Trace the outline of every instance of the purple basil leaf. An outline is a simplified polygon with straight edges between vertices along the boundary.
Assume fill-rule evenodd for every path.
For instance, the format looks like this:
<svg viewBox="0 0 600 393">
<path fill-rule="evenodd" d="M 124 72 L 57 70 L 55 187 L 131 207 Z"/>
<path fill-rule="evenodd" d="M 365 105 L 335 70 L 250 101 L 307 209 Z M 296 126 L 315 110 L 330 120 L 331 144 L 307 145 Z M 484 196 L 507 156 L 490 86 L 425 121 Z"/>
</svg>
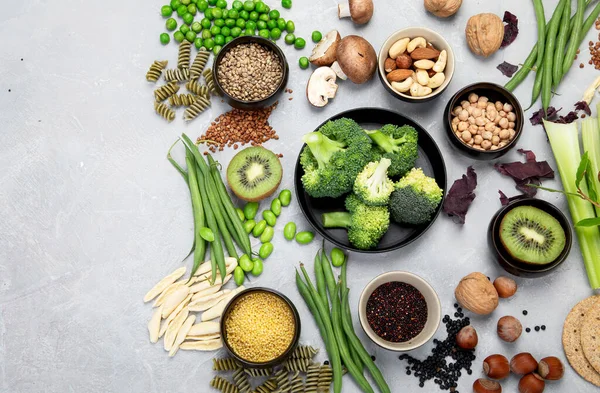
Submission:
<svg viewBox="0 0 600 393">
<path fill-rule="evenodd" d="M 475 197 L 474 191 L 477 185 L 477 176 L 472 166 L 467 167 L 467 174 L 462 176 L 462 178 L 455 181 L 444 199 L 443 210 L 445 213 L 452 217 L 456 217 L 456 221 L 464 225 L 467 212 Z"/>
<path fill-rule="evenodd" d="M 562 109 L 563 108 L 556 109 L 555 107 L 551 106 L 549 106 L 547 110 L 546 118 L 549 119 L 553 118 L 554 116 L 558 115 L 558 111 L 559 113 Z"/>
<path fill-rule="evenodd" d="M 503 22 L 508 24 L 512 24 L 516 25 L 518 24 L 518 20 L 516 16 L 508 11 L 505 11 L 503 18 Z"/>
<path fill-rule="evenodd" d="M 500 190 L 498 190 L 498 192 L 500 196 L 500 201 L 502 206 L 505 206 L 509 204 L 509 198 Z"/>
<path fill-rule="evenodd" d="M 583 101 L 580 101 L 575 104 L 575 109 L 578 111 L 582 111 L 582 110 L 589 116 L 591 116 L 591 110 L 587 102 Z"/>
<path fill-rule="evenodd" d="M 518 66 L 514 65 L 511 64 L 505 61 L 504 62 L 497 66 L 497 68 L 503 75 L 508 77 L 512 77 L 514 73 L 518 70 Z"/>
<path fill-rule="evenodd" d="M 518 20 L 516 16 L 506 10 L 505 12 L 503 20 L 505 24 L 504 29 L 504 34 L 503 39 L 501 44 L 501 48 L 507 47 L 509 45 L 516 39 L 519 32 L 518 25 Z"/>
<path fill-rule="evenodd" d="M 519 152 L 525 155 L 526 162 L 498 163 L 494 165 L 495 169 L 503 175 L 511 177 L 515 182 L 516 189 L 522 192 L 525 196 L 532 197 L 537 194 L 537 188 L 528 186 L 531 184 L 541 186 L 541 178 L 554 178 L 554 172 L 547 161 L 537 161 L 535 155 L 531 150 L 519 149 Z M 518 197 L 513 197 L 508 199 L 510 201 Z M 518 196 L 523 198 L 523 195 Z M 501 201 L 503 201 L 502 194 Z"/>
<path fill-rule="evenodd" d="M 538 111 L 533 113 L 530 119 L 531 124 L 534 126 L 542 124 L 542 122 L 544 118 L 544 113 L 543 109 L 541 109 Z"/>
<path fill-rule="evenodd" d="M 528 162 L 534 162 L 536 161 L 536 157 L 532 150 L 528 150 L 522 149 L 518 149 L 518 152 L 522 154 L 525 154 L 527 163 Z"/>
<path fill-rule="evenodd" d="M 555 121 L 556 123 L 567 124 L 571 123 L 578 119 L 578 116 L 576 112 L 575 111 L 571 111 L 565 116 L 561 116 Z"/>
</svg>

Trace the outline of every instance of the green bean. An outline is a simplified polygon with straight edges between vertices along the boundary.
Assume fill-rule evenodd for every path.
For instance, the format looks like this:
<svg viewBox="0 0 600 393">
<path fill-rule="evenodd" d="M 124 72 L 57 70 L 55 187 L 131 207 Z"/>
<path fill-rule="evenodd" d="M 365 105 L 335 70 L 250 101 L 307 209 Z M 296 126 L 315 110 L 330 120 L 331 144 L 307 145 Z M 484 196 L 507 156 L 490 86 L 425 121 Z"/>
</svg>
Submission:
<svg viewBox="0 0 600 393">
<path fill-rule="evenodd" d="M 543 64 L 542 67 L 536 71 L 536 75 L 532 91 L 532 100 L 530 105 L 526 110 L 530 108 L 534 105 L 538 98 L 541 92 L 542 88 L 543 77 L 545 70 Z"/>
<path fill-rule="evenodd" d="M 277 225 L 276 224 L 277 217 L 276 216 L 273 212 L 269 210 L 265 210 L 264 212 L 263 210 L 262 216 L 266 221 L 268 225 L 273 226 Z"/>
<path fill-rule="evenodd" d="M 272 200 L 271 205 L 271 211 L 277 218 L 281 214 L 282 206 L 281 201 L 277 198 L 276 198 Z"/>
<path fill-rule="evenodd" d="M 324 244 L 323 245 L 321 256 L 321 265 L 323 270 L 324 278 L 325 276 L 325 281 L 331 297 L 333 298 L 334 294 L 336 290 L 336 286 L 335 277 L 329 259 L 328 259 L 325 251 Z"/>
<path fill-rule="evenodd" d="M 212 177 L 209 174 L 204 178 L 206 193 L 213 215 L 224 244 L 229 256 L 238 259 L 238 255 L 232 240 L 232 236 L 227 227 L 225 219 L 221 208 L 222 206 L 217 199 L 217 195 L 211 191 L 214 190 L 214 185 Z M 221 270 L 222 278 L 224 278 L 225 270 Z M 215 238 L 218 236 L 215 232 Z M 216 245 L 214 241 L 212 245 Z"/>
<path fill-rule="evenodd" d="M 350 343 L 358 353 L 362 361 L 369 371 L 376 383 L 382 393 L 390 393 L 390 389 L 380 371 L 375 364 L 369 354 L 365 349 L 354 331 L 350 321 L 350 311 L 348 306 L 342 316 L 342 322 L 343 328 L 348 338 Z M 347 303 L 349 289 L 345 289 L 342 296 L 342 304 Z"/>
<path fill-rule="evenodd" d="M 257 238 L 261 236 L 267 226 L 267 224 L 265 220 L 261 220 L 255 225 L 252 231 L 253 236 Z"/>
<path fill-rule="evenodd" d="M 572 38 L 569 42 L 565 56 L 563 62 L 563 75 L 567 73 L 571 66 L 574 61 L 577 49 L 580 43 L 580 37 L 584 37 L 586 35 L 582 30 L 584 18 L 585 4 L 585 0 L 578 0 L 577 6 L 577 10 L 575 16 L 575 25 L 574 23 Z"/>
<path fill-rule="evenodd" d="M 533 0 L 537 23 L 538 38 L 537 45 L 537 51 L 536 68 L 539 69 L 544 59 L 545 43 L 546 27 L 546 23 L 544 9 L 543 5 L 542 0 Z"/>
<path fill-rule="evenodd" d="M 288 240 L 293 240 L 296 234 L 296 224 L 293 222 L 288 222 L 285 226 L 283 231 L 284 237 Z"/>
<path fill-rule="evenodd" d="M 273 244 L 271 242 L 267 242 L 263 244 L 262 244 L 259 250 L 259 257 L 264 260 L 268 258 L 272 253 L 274 248 Z"/>
<path fill-rule="evenodd" d="M 176 144 L 181 140 L 177 139 L 169 149 L 167 155 L 167 159 L 181 175 L 188 184 L 189 181 L 187 172 L 173 159 L 171 155 L 171 151 Z"/>
<path fill-rule="evenodd" d="M 310 294 L 322 319 L 325 329 L 327 339 L 329 343 L 328 353 L 333 372 L 334 393 L 341 393 L 342 383 L 342 374 L 340 354 L 334 335 L 328 308 L 323 303 L 320 297 L 309 278 L 303 264 L 301 264 L 301 269 L 305 277 Z"/>
<path fill-rule="evenodd" d="M 214 253 L 214 258 L 221 275 L 221 279 L 224 280 L 226 273 L 226 269 L 223 248 L 220 237 L 221 233 L 221 227 L 218 222 L 217 213 L 213 208 L 213 199 L 214 199 L 208 191 L 207 184 L 207 178 L 197 169 L 198 182 L 200 190 L 200 193 L 203 197 L 205 215 L 208 226 L 213 232 L 215 235 L 215 239 L 210 248 L 211 250 L 211 262 L 213 258 L 212 256 Z M 213 270 L 212 275 L 212 282 L 216 281 L 216 271 Z M 232 239 L 228 238 L 228 252 L 230 251 L 229 246 L 234 247 L 230 244 Z M 199 168 L 197 164 L 195 168 Z M 225 242 L 225 236 L 223 238 Z"/>
<path fill-rule="evenodd" d="M 241 286 L 244 282 L 245 278 L 244 271 L 240 266 L 237 266 L 234 270 L 233 277 L 234 275 L 234 280 L 237 286 Z"/>
<path fill-rule="evenodd" d="M 559 25 L 560 19 L 557 18 L 551 21 L 548 33 L 546 39 L 546 47 L 543 60 L 544 64 L 544 71 L 542 83 L 542 107 L 545 113 L 550 103 L 552 94 L 551 90 L 553 75 L 553 61 L 556 41 L 556 37 Z M 562 13 L 562 9 L 565 7 L 565 0 L 560 0 L 557 6 L 558 12 Z"/>
<path fill-rule="evenodd" d="M 244 206 L 243 210 L 245 217 L 247 220 L 254 219 L 258 211 L 259 203 L 257 202 L 249 202 Z"/>
<path fill-rule="evenodd" d="M 273 239 L 274 233 L 274 228 L 270 226 L 266 226 L 263 232 L 260 236 L 260 240 L 262 243 L 266 243 L 271 241 Z"/>
<path fill-rule="evenodd" d="M 242 248 L 244 248 L 244 245 L 238 235 L 237 228 L 235 227 L 226 210 L 224 204 L 220 203 L 221 200 L 218 194 L 215 197 L 216 202 L 225 226 L 230 236 L 233 240 L 236 243 Z M 235 214 L 235 207 L 233 210 L 233 219 L 240 224 L 241 230 L 244 236 L 247 236 L 243 228 L 243 224 L 239 220 L 236 212 Z M 216 191 L 216 185 L 214 180 L 211 176 L 210 181 L 214 191 Z M 235 256 L 237 259 L 237 252 Z"/>
<path fill-rule="evenodd" d="M 252 271 L 253 266 L 253 262 L 247 254 L 242 254 L 239 259 L 238 262 L 239 265 L 243 271 L 248 272 Z"/>
<path fill-rule="evenodd" d="M 189 187 L 191 195 L 194 220 L 194 243 L 195 245 L 193 266 L 190 278 L 192 277 L 204 260 L 206 249 L 206 243 L 201 234 L 201 229 L 204 225 L 205 221 L 202 199 L 199 188 L 195 167 L 195 161 L 193 155 L 186 150 L 186 163 L 188 167 L 188 171 Z"/>
<path fill-rule="evenodd" d="M 245 221 L 245 215 L 242 209 L 238 208 L 235 209 L 235 210 L 238 216 L 238 217 L 242 222 Z"/>
<path fill-rule="evenodd" d="M 304 231 L 297 233 L 295 237 L 296 241 L 300 244 L 309 244 L 314 238 L 314 233 L 313 233 L 309 231 Z"/>
<path fill-rule="evenodd" d="M 282 206 L 286 207 L 291 203 L 291 199 L 292 195 L 290 190 L 286 189 L 285 189 L 281 191 L 278 197 L 278 198 L 280 201 Z"/>
<path fill-rule="evenodd" d="M 263 261 L 260 259 L 256 258 L 254 259 L 253 260 L 253 267 L 251 273 L 255 276 L 259 276 L 263 271 Z"/>
<path fill-rule="evenodd" d="M 560 22 L 559 34 L 558 35 L 554 52 L 552 74 L 553 86 L 558 86 L 562 78 L 562 60 L 571 28 L 570 24 L 571 4 L 571 0 L 566 0 L 563 10 L 562 18 Z"/>
<path fill-rule="evenodd" d="M 331 261 L 334 267 L 339 267 L 343 265 L 346 258 L 346 257 L 342 250 L 336 247 L 335 247 L 331 249 L 330 255 Z"/>
<path fill-rule="evenodd" d="M 251 233 L 256 224 L 257 223 L 253 220 L 249 220 L 245 222 L 244 222 L 243 226 L 246 233 L 249 234 Z"/>
<path fill-rule="evenodd" d="M 206 227 L 202 227 L 201 229 L 200 227 L 200 236 L 205 240 L 209 242 L 213 242 L 215 237 L 214 234 L 211 229 Z"/>
<path fill-rule="evenodd" d="M 348 263 L 345 257 L 341 268 L 340 279 L 342 292 L 349 287 L 347 287 L 347 267 Z M 358 367 L 362 370 L 364 366 L 362 362 L 358 353 L 352 345 L 349 345 L 350 353 L 354 362 L 355 362 Z M 346 312 L 346 307 L 350 316 L 350 324 L 353 325 L 349 305 L 349 301 L 346 297 L 346 303 L 342 302 L 341 307 L 342 313 Z M 348 335 L 345 336 L 349 343 Z"/>
<path fill-rule="evenodd" d="M 302 279 L 296 268 L 296 282 L 297 288 L 300 294 L 303 298 L 314 318 L 326 347 L 329 353 L 329 344 L 327 340 L 327 335 L 325 327 L 321 317 L 314 302 L 307 286 Z"/>
<path fill-rule="evenodd" d="M 326 307 L 329 307 L 329 303 L 327 295 L 327 290 L 325 282 L 325 279 L 322 267 L 322 261 L 321 254 L 322 250 L 320 248 L 315 256 L 314 262 L 315 278 L 317 291 L 323 303 Z"/>
</svg>

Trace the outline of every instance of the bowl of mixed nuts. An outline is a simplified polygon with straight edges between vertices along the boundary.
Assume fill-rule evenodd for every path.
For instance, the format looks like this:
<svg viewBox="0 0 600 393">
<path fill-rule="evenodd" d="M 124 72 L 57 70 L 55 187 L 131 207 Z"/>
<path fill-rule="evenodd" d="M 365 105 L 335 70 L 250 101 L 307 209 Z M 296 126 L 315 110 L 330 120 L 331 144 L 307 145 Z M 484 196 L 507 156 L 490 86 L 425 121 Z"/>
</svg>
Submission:
<svg viewBox="0 0 600 393">
<path fill-rule="evenodd" d="M 229 105 L 235 108 L 249 110 L 265 107 L 274 103 L 287 84 L 289 71 L 289 67 L 283 51 L 273 42 L 259 36 L 241 36 L 231 41 L 224 46 L 214 60 L 213 71 L 213 77 L 217 91 Z"/>
<path fill-rule="evenodd" d="M 447 133 L 451 143 L 461 152 L 473 158 L 483 160 L 489 160 L 497 158 L 505 154 L 515 146 L 522 132 L 524 119 L 523 111 L 519 102 L 513 94 L 501 86 L 491 83 L 482 82 L 473 84 L 460 89 L 449 101 L 445 109 L 444 122 Z"/>
<path fill-rule="evenodd" d="M 395 32 L 385 41 L 380 50 L 378 60 L 378 74 L 383 85 L 392 95 L 402 100 L 410 102 L 423 102 L 428 101 L 436 97 L 447 87 L 451 80 L 454 72 L 454 54 L 448 42 L 440 35 L 434 31 L 423 27 L 410 27 Z"/>
</svg>

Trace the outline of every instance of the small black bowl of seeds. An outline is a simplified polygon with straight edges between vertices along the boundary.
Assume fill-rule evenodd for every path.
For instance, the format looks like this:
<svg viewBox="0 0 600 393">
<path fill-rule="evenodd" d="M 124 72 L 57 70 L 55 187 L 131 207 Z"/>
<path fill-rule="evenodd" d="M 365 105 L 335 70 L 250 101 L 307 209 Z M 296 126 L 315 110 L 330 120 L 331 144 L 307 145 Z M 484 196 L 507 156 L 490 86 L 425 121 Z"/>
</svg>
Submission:
<svg viewBox="0 0 600 393">
<path fill-rule="evenodd" d="M 231 41 L 225 45 L 214 60 L 213 75 L 217 91 L 231 107 L 246 110 L 252 110 L 265 107 L 274 103 L 281 92 L 285 89 L 288 79 L 289 67 L 283 51 L 273 42 L 259 36 L 241 36 Z"/>
</svg>

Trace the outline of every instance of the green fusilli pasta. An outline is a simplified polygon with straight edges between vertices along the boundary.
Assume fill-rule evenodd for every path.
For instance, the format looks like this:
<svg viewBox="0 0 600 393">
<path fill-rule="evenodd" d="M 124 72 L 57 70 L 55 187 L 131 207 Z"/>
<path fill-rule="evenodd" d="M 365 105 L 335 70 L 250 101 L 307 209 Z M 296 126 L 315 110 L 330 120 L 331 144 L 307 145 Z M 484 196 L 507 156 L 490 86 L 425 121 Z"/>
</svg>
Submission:
<svg viewBox="0 0 600 393">
<path fill-rule="evenodd" d="M 190 73 L 188 68 L 177 68 L 175 69 L 168 69 L 164 71 L 164 77 L 165 81 L 170 82 L 176 81 L 177 82 L 182 82 L 186 81 L 190 79 Z"/>
<path fill-rule="evenodd" d="M 327 365 L 322 365 L 319 372 L 318 379 L 318 392 L 329 392 L 330 387 L 332 380 L 332 374 L 333 374 L 331 366 Z"/>
<path fill-rule="evenodd" d="M 277 383 L 272 379 L 268 379 L 262 384 L 257 387 L 254 391 L 256 393 L 270 393 L 274 392 L 277 388 Z"/>
<path fill-rule="evenodd" d="M 174 120 L 175 118 L 175 112 L 171 109 L 165 104 L 163 103 L 155 102 L 155 112 L 165 119 L 170 122 Z"/>
<path fill-rule="evenodd" d="M 250 391 L 251 390 L 251 386 L 248 377 L 249 376 L 245 373 L 243 368 L 239 368 L 234 371 L 233 375 L 233 379 L 234 383 L 238 388 L 240 393 L 246 393 Z"/>
<path fill-rule="evenodd" d="M 306 372 L 308 369 L 308 367 L 311 363 L 311 359 L 300 359 L 290 358 L 283 363 L 283 367 L 289 371 L 299 371 Z"/>
<path fill-rule="evenodd" d="M 181 69 L 188 68 L 188 70 L 190 66 L 190 62 L 191 48 L 192 44 L 189 41 L 185 40 L 179 44 L 178 61 L 177 68 Z"/>
<path fill-rule="evenodd" d="M 208 68 L 203 71 L 202 75 L 203 75 L 207 86 L 211 94 L 217 94 L 215 86 L 213 77 L 212 70 L 211 68 Z"/>
<path fill-rule="evenodd" d="M 218 371 L 231 371 L 236 370 L 241 368 L 241 367 L 234 358 L 214 358 L 213 361 L 213 370 Z"/>
<path fill-rule="evenodd" d="M 190 68 L 190 77 L 195 78 L 199 77 L 204 69 L 210 57 L 210 51 L 200 50 L 197 54 Z"/>
<path fill-rule="evenodd" d="M 216 376 L 211 380 L 210 385 L 215 388 L 219 390 L 223 393 L 239 393 L 239 391 L 237 387 L 230 382 L 223 378 L 218 376 Z"/>
<path fill-rule="evenodd" d="M 189 106 L 193 104 L 196 100 L 196 97 L 192 94 L 182 94 L 178 95 L 177 94 L 170 96 L 168 99 L 169 104 L 173 107 L 185 106 Z"/>
<path fill-rule="evenodd" d="M 190 92 L 197 95 L 202 96 L 209 98 L 209 90 L 208 86 L 200 84 L 197 80 L 193 79 L 186 83 L 186 89 Z"/>
<path fill-rule="evenodd" d="M 297 370 L 292 377 L 291 382 L 291 387 L 290 392 L 293 393 L 302 393 L 304 390 L 304 385 L 302 377 Z"/>
<path fill-rule="evenodd" d="M 311 346 L 299 346 L 291 353 L 291 358 L 302 359 L 311 359 L 318 353 L 318 349 L 315 348 Z"/>
<path fill-rule="evenodd" d="M 164 68 L 167 66 L 168 62 L 167 60 L 159 61 L 158 60 L 153 62 L 146 74 L 146 77 L 147 81 L 153 82 L 157 82 L 161 75 Z"/>
<path fill-rule="evenodd" d="M 319 375 L 320 371 L 320 365 L 316 364 L 311 364 L 308 368 L 305 383 L 305 393 L 317 393 Z"/>
<path fill-rule="evenodd" d="M 184 113 L 184 118 L 186 121 L 190 121 L 196 118 L 196 117 L 210 106 L 210 101 L 202 96 L 198 96 L 193 104 L 186 109 Z"/>
<path fill-rule="evenodd" d="M 245 371 L 249 376 L 253 377 L 270 376 L 274 369 L 270 368 L 266 368 L 268 369 L 245 369 Z"/>
<path fill-rule="evenodd" d="M 177 83 L 172 82 L 162 86 L 154 91 L 155 100 L 161 102 L 159 101 L 163 101 L 174 94 L 177 93 L 180 87 Z"/>
</svg>

